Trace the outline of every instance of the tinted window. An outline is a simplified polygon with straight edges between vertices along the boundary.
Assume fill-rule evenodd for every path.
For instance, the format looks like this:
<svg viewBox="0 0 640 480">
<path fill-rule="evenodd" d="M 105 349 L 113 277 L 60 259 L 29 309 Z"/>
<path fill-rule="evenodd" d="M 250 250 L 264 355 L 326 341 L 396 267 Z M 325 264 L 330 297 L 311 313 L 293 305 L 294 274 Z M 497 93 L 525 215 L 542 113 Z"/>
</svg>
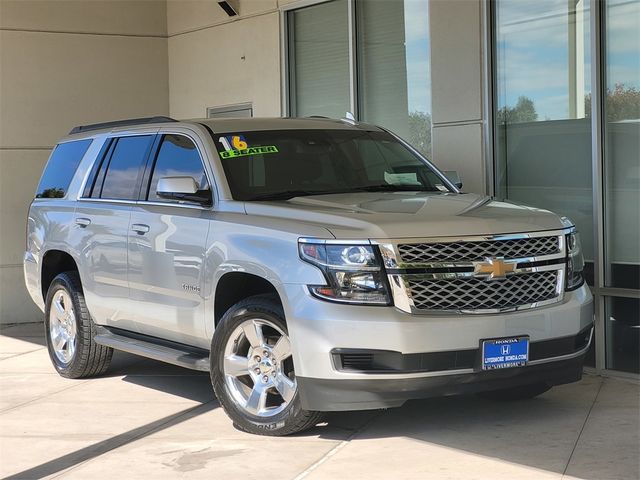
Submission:
<svg viewBox="0 0 640 480">
<path fill-rule="evenodd" d="M 91 143 L 91 139 L 62 143 L 56 146 L 50 158 L 44 171 L 36 192 L 36 198 L 61 198 L 65 195 L 70 183 L 81 160 Z"/>
<path fill-rule="evenodd" d="M 184 136 L 178 135 L 166 135 L 163 139 L 157 156 L 148 195 L 148 200 L 152 201 L 169 202 L 175 201 L 161 198 L 156 193 L 159 178 L 174 176 L 189 176 L 195 179 L 198 184 L 200 190 L 205 190 L 209 189 L 208 183 L 202 162 L 196 147 L 190 139 Z"/>
<path fill-rule="evenodd" d="M 150 135 L 145 136 L 135 136 L 119 138 L 112 151 L 110 159 L 104 175 L 104 180 L 101 191 L 100 198 L 113 199 L 133 200 L 138 198 L 139 180 L 150 148 L 154 137 Z"/>
<path fill-rule="evenodd" d="M 439 175 L 428 164 L 388 133 L 382 131 L 342 130 L 302 130 L 258 131 L 214 136 L 233 197 L 238 200 L 274 200 L 290 198 L 296 196 L 365 191 L 448 191 Z"/>
</svg>

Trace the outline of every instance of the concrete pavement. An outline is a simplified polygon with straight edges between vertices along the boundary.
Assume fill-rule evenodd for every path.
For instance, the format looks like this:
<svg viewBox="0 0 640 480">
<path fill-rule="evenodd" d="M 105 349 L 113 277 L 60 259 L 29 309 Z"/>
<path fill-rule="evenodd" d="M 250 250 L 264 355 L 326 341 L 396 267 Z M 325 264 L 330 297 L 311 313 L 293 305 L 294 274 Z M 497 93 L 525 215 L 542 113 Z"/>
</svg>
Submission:
<svg viewBox="0 0 640 480">
<path fill-rule="evenodd" d="M 541 479 L 574 478 L 590 480 L 640 478 L 640 389 L 638 382 L 587 375 L 580 383 L 556 388 L 536 399 L 513 403 L 496 403 L 470 396 L 411 401 L 401 408 L 384 411 L 330 414 L 325 423 L 302 435 L 283 438 L 257 437 L 237 431 L 215 401 L 207 375 L 116 352 L 110 372 L 104 377 L 80 381 L 60 378 L 52 368 L 43 341 L 42 324 L 3 327 L 0 331 L 0 475 L 4 478 L 60 478 L 69 479 L 110 478 L 133 479 L 144 478 L 232 478 L 255 479 L 393 478 L 474 479 L 496 478 Z"/>
</svg>

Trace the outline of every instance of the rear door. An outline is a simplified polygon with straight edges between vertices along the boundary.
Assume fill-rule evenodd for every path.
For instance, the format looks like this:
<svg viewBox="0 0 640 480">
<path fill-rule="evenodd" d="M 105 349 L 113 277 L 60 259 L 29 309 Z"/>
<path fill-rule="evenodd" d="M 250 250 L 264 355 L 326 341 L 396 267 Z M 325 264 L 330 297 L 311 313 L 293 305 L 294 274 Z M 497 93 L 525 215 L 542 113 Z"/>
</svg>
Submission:
<svg viewBox="0 0 640 480">
<path fill-rule="evenodd" d="M 127 241 L 132 206 L 137 199 L 142 181 L 145 165 L 155 138 L 155 134 L 112 137 L 107 140 L 98 159 L 91 170 L 82 195 L 77 204 L 73 228 L 74 241 L 80 258 L 79 266 L 88 308 L 96 323 L 136 331 L 136 326 L 130 307 L 127 271 Z"/>
<path fill-rule="evenodd" d="M 205 247 L 210 224 L 211 208 L 197 203 L 164 199 L 155 194 L 159 178 L 173 176 L 190 176 L 196 180 L 200 190 L 211 190 L 211 185 L 202 156 L 193 138 L 183 134 L 168 133 L 160 136 L 149 162 L 139 202 L 132 208 L 128 246 L 128 267 L 132 308 L 141 333 L 192 345 L 209 347 L 202 344 L 205 335 L 204 280 L 204 267 Z"/>
</svg>

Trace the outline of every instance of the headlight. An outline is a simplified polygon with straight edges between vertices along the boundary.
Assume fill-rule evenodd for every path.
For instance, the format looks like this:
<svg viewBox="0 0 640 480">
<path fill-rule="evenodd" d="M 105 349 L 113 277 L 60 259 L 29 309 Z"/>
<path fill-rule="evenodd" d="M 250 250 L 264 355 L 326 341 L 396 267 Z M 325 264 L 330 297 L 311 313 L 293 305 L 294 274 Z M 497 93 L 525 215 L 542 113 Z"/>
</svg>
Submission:
<svg viewBox="0 0 640 480">
<path fill-rule="evenodd" d="M 386 284 L 386 280 L 377 253 L 371 245 L 344 245 L 307 242 L 299 242 L 300 258 L 316 266 L 322 270 L 327 280 L 327 285 L 308 285 L 312 294 L 323 299 L 347 303 L 386 305 L 390 304 L 390 298 Z"/>
<path fill-rule="evenodd" d="M 566 289 L 567 291 L 574 290 L 581 286 L 584 282 L 583 276 L 584 262 L 581 245 L 580 237 L 578 232 L 575 231 L 566 235 L 567 255 L 567 276 Z"/>
</svg>

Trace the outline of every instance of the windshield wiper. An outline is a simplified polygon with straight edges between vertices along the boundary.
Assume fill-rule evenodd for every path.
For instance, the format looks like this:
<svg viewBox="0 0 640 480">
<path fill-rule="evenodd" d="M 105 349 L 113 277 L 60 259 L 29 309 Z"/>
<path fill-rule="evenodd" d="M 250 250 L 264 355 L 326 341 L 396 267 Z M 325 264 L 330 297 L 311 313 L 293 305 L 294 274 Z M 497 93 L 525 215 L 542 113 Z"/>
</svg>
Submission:
<svg viewBox="0 0 640 480">
<path fill-rule="evenodd" d="M 288 200 L 295 197 L 322 195 L 345 193 L 360 192 L 399 191 L 423 191 L 433 192 L 437 190 L 425 188 L 423 185 L 403 185 L 381 184 L 379 185 L 371 185 L 355 187 L 349 187 L 341 189 L 320 191 L 300 190 L 291 190 L 261 194 L 252 197 L 246 200 L 249 201 Z"/>
<path fill-rule="evenodd" d="M 334 193 L 333 191 L 319 191 L 297 190 L 289 190 L 287 191 L 283 191 L 263 194 L 252 197 L 246 200 L 249 201 L 255 201 L 282 200 L 288 200 L 295 197 L 307 196 L 316 195 L 322 195 Z"/>
<path fill-rule="evenodd" d="M 377 185 L 371 185 L 356 187 L 352 188 L 353 191 L 365 191 L 369 192 L 386 191 L 435 191 L 435 190 L 426 188 L 422 185 L 404 185 L 382 184 Z"/>
</svg>

